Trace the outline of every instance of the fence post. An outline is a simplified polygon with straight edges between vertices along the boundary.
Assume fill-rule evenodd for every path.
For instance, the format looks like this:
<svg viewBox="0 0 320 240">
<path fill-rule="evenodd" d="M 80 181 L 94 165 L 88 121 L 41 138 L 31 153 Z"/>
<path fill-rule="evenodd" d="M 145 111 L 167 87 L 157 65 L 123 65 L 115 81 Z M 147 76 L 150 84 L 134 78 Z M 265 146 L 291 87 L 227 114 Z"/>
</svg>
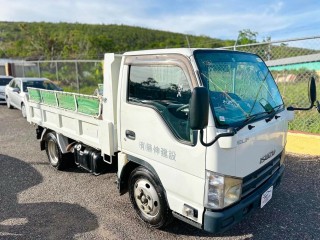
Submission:
<svg viewBox="0 0 320 240">
<path fill-rule="evenodd" d="M 79 79 L 78 72 L 78 65 L 76 60 L 75 63 L 76 73 L 77 87 L 78 93 L 80 93 Z"/>
<path fill-rule="evenodd" d="M 55 64 L 56 63 L 55 65 L 56 69 L 56 81 L 59 82 L 59 78 L 58 69 L 58 63 L 56 60 Z"/>
<path fill-rule="evenodd" d="M 37 60 L 38 69 L 38 73 L 39 79 L 41 77 L 40 66 L 39 60 L 38 62 Z"/>
<path fill-rule="evenodd" d="M 236 47 L 240 36 L 240 33 L 239 33 L 233 47 L 233 50 L 236 51 Z"/>
<path fill-rule="evenodd" d="M 23 77 L 25 77 L 25 61 L 23 61 L 22 64 Z"/>
</svg>

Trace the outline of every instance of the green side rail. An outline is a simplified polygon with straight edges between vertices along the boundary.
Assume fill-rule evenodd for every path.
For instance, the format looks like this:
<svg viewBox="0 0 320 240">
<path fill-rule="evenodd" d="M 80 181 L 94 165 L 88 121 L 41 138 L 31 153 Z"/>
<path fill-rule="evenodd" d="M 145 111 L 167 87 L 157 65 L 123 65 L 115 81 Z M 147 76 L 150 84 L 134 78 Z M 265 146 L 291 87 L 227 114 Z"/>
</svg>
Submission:
<svg viewBox="0 0 320 240">
<path fill-rule="evenodd" d="M 29 101 L 32 102 L 42 104 L 59 108 L 64 110 L 71 111 L 95 117 L 99 117 L 101 114 L 101 98 L 95 96 L 73 93 L 65 92 L 32 88 L 28 87 Z"/>
</svg>

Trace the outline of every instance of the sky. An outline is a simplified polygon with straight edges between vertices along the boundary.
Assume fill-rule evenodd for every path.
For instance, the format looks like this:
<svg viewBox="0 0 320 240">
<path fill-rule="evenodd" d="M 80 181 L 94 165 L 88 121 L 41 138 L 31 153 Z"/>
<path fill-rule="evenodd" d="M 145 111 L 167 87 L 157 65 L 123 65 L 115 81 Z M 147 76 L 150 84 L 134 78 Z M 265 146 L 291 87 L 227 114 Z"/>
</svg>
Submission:
<svg viewBox="0 0 320 240">
<path fill-rule="evenodd" d="M 258 33 L 257 41 L 261 41 L 267 37 L 271 37 L 272 41 L 315 36 L 320 36 L 320 12 L 319 1 L 313 0 L 246 0 L 242 1 L 236 0 L 142 0 L 23 0 L 0 0 L 0 21 L 51 22 L 85 23 L 92 24 L 121 24 L 195 35 L 202 35 L 222 39 L 237 39 L 240 30 L 247 29 Z"/>
</svg>

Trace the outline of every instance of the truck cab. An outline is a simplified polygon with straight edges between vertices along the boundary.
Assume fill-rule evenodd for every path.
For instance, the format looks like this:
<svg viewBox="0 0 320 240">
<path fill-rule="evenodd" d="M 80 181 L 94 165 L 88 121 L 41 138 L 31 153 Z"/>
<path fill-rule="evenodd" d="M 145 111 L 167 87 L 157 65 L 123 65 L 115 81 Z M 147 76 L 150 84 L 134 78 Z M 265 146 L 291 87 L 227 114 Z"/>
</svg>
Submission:
<svg viewBox="0 0 320 240">
<path fill-rule="evenodd" d="M 283 165 L 288 124 L 292 116 L 286 109 L 276 84 L 266 65 L 260 57 L 253 54 L 220 50 L 186 49 L 131 52 L 123 56 L 121 84 L 118 98 L 119 140 L 119 148 L 129 161 L 137 162 L 151 170 L 161 181 L 168 202 L 176 217 L 191 222 L 211 232 L 220 232 L 228 228 L 257 207 L 263 207 L 272 196 L 273 189 L 280 181 L 284 169 Z M 209 104 L 207 125 L 200 131 L 192 129 L 190 125 L 190 104 L 194 90 L 201 86 L 207 91 Z M 149 210 L 142 209 L 143 203 L 135 196 L 135 200 L 138 209 L 148 217 Z M 147 191 L 138 182 L 136 191 Z M 219 136 L 227 135 L 218 139 L 212 144 L 206 144 Z M 193 108 L 201 109 L 199 104 Z"/>
</svg>

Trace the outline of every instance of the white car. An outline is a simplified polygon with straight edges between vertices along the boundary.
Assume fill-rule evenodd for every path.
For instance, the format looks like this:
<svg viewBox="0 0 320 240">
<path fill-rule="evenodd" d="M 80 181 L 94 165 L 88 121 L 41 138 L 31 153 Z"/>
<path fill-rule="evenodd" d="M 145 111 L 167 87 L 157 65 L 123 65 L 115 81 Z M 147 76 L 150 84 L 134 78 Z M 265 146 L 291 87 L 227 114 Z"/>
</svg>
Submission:
<svg viewBox="0 0 320 240">
<path fill-rule="evenodd" d="M 5 96 L 5 86 L 14 78 L 11 76 L 0 76 L 0 103 L 6 103 Z"/>
<path fill-rule="evenodd" d="M 26 116 L 25 99 L 28 90 L 27 87 L 40 88 L 42 89 L 53 90 L 61 91 L 62 89 L 53 83 L 53 82 L 46 78 L 13 78 L 10 82 L 5 88 L 5 95 L 7 106 L 10 109 L 14 107 L 21 110 L 22 111 L 22 115 L 25 119 Z"/>
</svg>

